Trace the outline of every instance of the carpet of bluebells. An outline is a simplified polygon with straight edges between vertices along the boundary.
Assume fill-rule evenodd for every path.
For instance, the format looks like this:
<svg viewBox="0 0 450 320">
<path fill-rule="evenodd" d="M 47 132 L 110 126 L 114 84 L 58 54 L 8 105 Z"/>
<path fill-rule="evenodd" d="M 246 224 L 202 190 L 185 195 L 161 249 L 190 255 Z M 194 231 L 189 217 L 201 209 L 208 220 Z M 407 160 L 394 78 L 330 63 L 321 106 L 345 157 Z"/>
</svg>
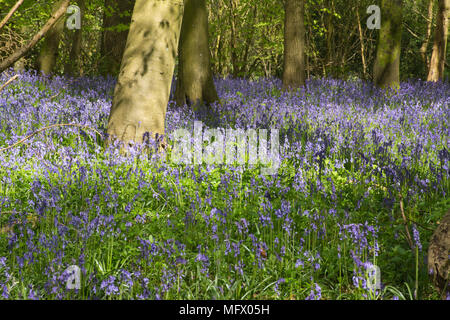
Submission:
<svg viewBox="0 0 450 320">
<path fill-rule="evenodd" d="M 171 143 L 171 132 L 180 128 L 192 130 L 194 121 L 199 120 L 211 128 L 279 129 L 281 164 L 276 175 L 261 175 L 261 166 L 175 164 L 169 160 L 169 153 L 143 152 L 140 146 L 133 146 L 128 154 L 120 153 L 118 147 L 104 143 L 115 80 L 111 78 L 71 78 L 38 76 L 31 72 L 22 74 L 0 93 L 0 149 L 10 146 L 41 128 L 57 124 L 77 124 L 81 126 L 62 126 L 49 128 L 0 153 L 0 298 L 5 299 L 442 299 L 442 295 L 430 283 L 426 263 L 428 243 L 437 222 L 450 206 L 450 83 L 429 83 L 417 80 L 402 83 L 398 91 L 382 91 L 361 80 L 310 79 L 304 88 L 294 92 L 282 92 L 279 79 L 264 79 L 252 82 L 244 79 L 216 79 L 216 85 L 221 101 L 207 110 L 194 110 L 169 103 L 166 119 L 166 142 Z M 71 274 L 66 269 L 75 264 L 81 269 L 80 289 L 67 287 Z M 369 271 L 379 267 L 382 282 L 379 289 L 371 285 Z M 13 74 L 0 75 L 0 84 L 6 82 Z"/>
</svg>

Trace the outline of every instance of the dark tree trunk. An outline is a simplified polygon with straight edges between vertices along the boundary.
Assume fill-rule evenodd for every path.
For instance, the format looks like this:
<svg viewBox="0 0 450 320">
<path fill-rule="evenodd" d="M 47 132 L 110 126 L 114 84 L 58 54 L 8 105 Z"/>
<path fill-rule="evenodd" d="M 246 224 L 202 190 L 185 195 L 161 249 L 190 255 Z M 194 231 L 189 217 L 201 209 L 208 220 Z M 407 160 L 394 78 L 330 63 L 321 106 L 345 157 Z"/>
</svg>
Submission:
<svg viewBox="0 0 450 320">
<path fill-rule="evenodd" d="M 432 55 L 428 72 L 427 81 L 435 81 L 443 80 L 444 74 L 446 56 L 446 52 L 448 31 L 448 19 L 450 15 L 450 0 L 439 0 L 439 8 L 436 27 Z"/>
<path fill-rule="evenodd" d="M 427 0 L 429 1 L 428 5 L 428 9 L 427 20 L 428 18 L 427 25 L 427 30 L 425 39 L 420 49 L 419 50 L 426 70 L 428 70 L 429 66 L 429 60 L 427 57 L 427 52 L 428 44 L 430 39 L 432 27 L 433 13 L 434 0 Z"/>
<path fill-rule="evenodd" d="M 379 35 L 376 58 L 374 66 L 373 78 L 375 85 L 381 88 L 388 87 L 398 87 L 400 82 L 400 73 L 399 69 L 400 65 L 401 40 L 402 32 L 402 0 L 382 0 L 381 5 L 381 28 L 379 31 Z"/>
<path fill-rule="evenodd" d="M 129 27 L 131 20 L 131 14 L 136 0 L 105 0 L 105 11 L 103 19 L 103 32 L 100 52 L 101 56 L 100 68 L 99 69 L 100 73 L 104 75 L 110 74 L 116 76 L 118 75 L 122 59 L 125 49 L 128 33 L 128 29 L 124 30 L 124 28 Z"/>
<path fill-rule="evenodd" d="M 210 60 L 210 54 L 208 36 L 208 18 L 205 0 L 184 0 L 184 12 L 179 45 L 179 55 L 178 76 L 175 94 L 177 105 L 182 105 L 187 104 L 194 107 L 200 104 L 210 104 L 218 100 L 218 97 L 212 76 Z"/>
<path fill-rule="evenodd" d="M 296 88 L 303 86 L 305 82 L 305 37 L 304 14 L 304 0 L 285 0 L 285 20 L 284 43 L 284 58 L 283 85 L 283 89 Z"/>
<path fill-rule="evenodd" d="M 64 73 L 71 76 L 78 75 L 81 73 L 80 67 L 80 58 L 82 43 L 82 32 L 83 24 L 85 9 L 86 9 L 85 4 L 85 0 L 78 0 L 77 3 L 80 9 L 81 24 L 81 28 L 74 30 L 70 30 L 72 37 L 72 45 L 71 50 L 69 54 L 69 59 L 65 65 Z"/>
<path fill-rule="evenodd" d="M 57 57 L 60 40 L 64 27 L 65 20 L 62 15 L 58 20 L 52 28 L 48 32 L 45 37 L 37 62 L 38 62 L 38 67 L 41 72 L 45 74 L 51 74 L 56 64 Z M 54 4 L 53 9 L 53 14 L 61 7 L 64 1 L 60 0 Z"/>
</svg>

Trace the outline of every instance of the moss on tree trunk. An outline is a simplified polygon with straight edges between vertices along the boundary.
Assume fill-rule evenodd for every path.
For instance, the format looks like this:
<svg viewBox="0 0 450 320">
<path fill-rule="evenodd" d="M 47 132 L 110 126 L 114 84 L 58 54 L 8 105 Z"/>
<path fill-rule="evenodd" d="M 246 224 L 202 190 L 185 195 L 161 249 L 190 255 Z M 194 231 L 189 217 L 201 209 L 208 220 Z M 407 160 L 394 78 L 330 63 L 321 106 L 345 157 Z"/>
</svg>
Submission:
<svg viewBox="0 0 450 320">
<path fill-rule="evenodd" d="M 212 77 L 208 36 L 208 18 L 205 0 L 184 0 L 184 12 L 181 30 L 179 48 L 179 59 L 177 84 L 175 94 L 177 104 L 180 105 L 188 104 L 194 107 L 200 104 L 210 104 L 218 100 L 218 96 L 216 90 Z"/>
<path fill-rule="evenodd" d="M 402 26 L 402 0 L 382 0 L 381 5 L 381 28 L 379 31 L 379 36 L 375 61 L 374 66 L 373 78 L 375 85 L 382 88 L 387 87 L 399 87 L 400 79 L 400 56 L 401 48 Z"/>
</svg>

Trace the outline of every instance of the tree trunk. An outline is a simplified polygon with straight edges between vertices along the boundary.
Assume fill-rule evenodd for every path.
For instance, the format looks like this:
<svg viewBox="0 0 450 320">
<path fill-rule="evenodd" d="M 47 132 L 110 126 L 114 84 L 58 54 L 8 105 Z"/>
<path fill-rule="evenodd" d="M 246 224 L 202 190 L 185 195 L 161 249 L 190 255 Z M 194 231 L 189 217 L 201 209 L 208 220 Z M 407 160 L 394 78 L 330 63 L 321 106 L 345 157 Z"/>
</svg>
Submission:
<svg viewBox="0 0 450 320">
<path fill-rule="evenodd" d="M 381 28 L 379 32 L 379 36 L 377 48 L 377 53 L 374 68 L 373 80 L 376 85 L 381 88 L 388 87 L 399 87 L 400 79 L 400 73 L 399 69 L 400 65 L 401 40 L 402 32 L 402 0 L 382 0 L 381 5 Z"/>
<path fill-rule="evenodd" d="M 65 65 L 64 74 L 72 76 L 77 75 L 81 73 L 79 62 L 80 62 L 80 58 L 82 42 L 82 32 L 83 24 L 85 9 L 86 9 L 85 4 L 85 0 L 78 0 L 77 3 L 80 9 L 81 24 L 81 28 L 74 31 L 73 30 L 69 30 L 72 36 L 72 45 L 71 50 L 69 54 L 69 59 Z"/>
<path fill-rule="evenodd" d="M 304 14 L 304 0 L 285 0 L 285 19 L 284 42 L 284 48 L 283 85 L 283 89 L 296 88 L 303 86 L 305 82 L 305 37 Z"/>
<path fill-rule="evenodd" d="M 447 39 L 448 31 L 448 19 L 450 15 L 450 0 L 439 0 L 439 8 L 435 33 L 432 55 L 428 72 L 427 81 L 435 81 L 443 80 L 444 74 L 446 54 Z"/>
<path fill-rule="evenodd" d="M 367 76 L 367 67 L 365 58 L 365 54 L 364 39 L 361 25 L 359 13 L 359 7 L 357 7 L 356 10 L 357 19 L 358 23 L 359 39 L 360 43 L 361 57 L 363 68 L 363 76 L 365 80 Z"/>
<path fill-rule="evenodd" d="M 157 134 L 164 135 L 165 117 L 175 63 L 183 13 L 183 0 L 136 0 L 129 32 L 111 107 L 107 132 L 111 138 L 108 142 L 115 139 L 127 143 L 131 141 L 142 144 L 144 133 L 149 132 L 153 137 Z"/>
<path fill-rule="evenodd" d="M 239 68 L 238 64 L 237 47 L 237 43 L 236 45 L 237 40 L 236 38 L 237 36 L 236 23 L 235 23 L 237 19 L 235 14 L 236 10 L 236 5 L 235 0 L 231 0 L 230 2 L 229 13 L 230 29 L 231 33 L 230 43 L 232 70 L 232 74 L 233 78 L 237 78 L 238 76 L 238 72 Z"/>
<path fill-rule="evenodd" d="M 37 61 L 39 70 L 45 74 L 50 74 L 53 70 L 55 66 L 58 53 L 58 49 L 62 32 L 63 32 L 65 23 L 64 16 L 62 16 L 48 32 L 45 38 L 39 55 Z M 52 15 L 60 8 L 64 1 L 61 0 L 54 3 Z"/>
<path fill-rule="evenodd" d="M 178 76 L 175 94 L 177 104 L 182 105 L 187 104 L 195 108 L 196 106 L 204 103 L 210 104 L 218 100 L 218 97 L 212 76 L 210 60 L 210 54 L 208 38 L 208 18 L 205 0 L 184 0 L 184 12 L 181 30 L 179 48 L 179 55 Z"/>
<path fill-rule="evenodd" d="M 427 25 L 427 30 L 425 39 L 420 49 L 419 50 L 426 70 L 428 70 L 429 66 L 429 59 L 427 58 L 427 54 L 426 54 L 431 34 L 433 15 L 433 10 L 434 0 L 429 0 L 428 6 Z"/>
<path fill-rule="evenodd" d="M 327 59 L 326 63 L 330 66 L 332 76 L 335 77 L 336 75 L 336 70 L 334 67 L 336 54 L 336 50 L 333 44 L 334 22 L 333 24 L 334 5 L 334 1 L 332 0 L 330 4 L 329 0 L 327 4 L 330 11 L 331 12 L 327 12 L 327 24 L 325 28 L 326 30 L 327 53 Z"/>
<path fill-rule="evenodd" d="M 440 223 L 434 232 L 432 236 L 428 250 L 428 270 L 435 286 L 444 291 L 450 291 L 450 261 L 449 257 L 450 247 L 450 209 L 440 221 Z"/>
<path fill-rule="evenodd" d="M 122 30 L 130 25 L 133 8 L 135 4 L 135 0 L 105 0 L 105 10 L 103 20 L 103 29 L 100 53 L 101 55 L 101 61 L 99 70 L 101 74 L 105 75 L 109 74 L 114 76 L 118 75 L 127 40 L 128 30 Z"/>
</svg>

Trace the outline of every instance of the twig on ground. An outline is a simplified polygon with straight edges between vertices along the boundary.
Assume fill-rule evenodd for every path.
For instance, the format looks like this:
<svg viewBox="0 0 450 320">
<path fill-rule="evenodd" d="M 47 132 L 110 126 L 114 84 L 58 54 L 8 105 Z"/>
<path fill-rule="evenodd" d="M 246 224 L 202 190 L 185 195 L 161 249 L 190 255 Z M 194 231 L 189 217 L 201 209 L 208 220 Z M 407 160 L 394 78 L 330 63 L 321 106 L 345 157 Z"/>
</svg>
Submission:
<svg viewBox="0 0 450 320">
<path fill-rule="evenodd" d="M 5 83 L 0 87 L 0 92 L 13 81 L 19 77 L 20 76 L 16 74 L 16 75 L 11 78 Z"/>
<path fill-rule="evenodd" d="M 10 146 L 0 149 L 0 152 L 5 151 L 19 145 L 25 141 L 29 139 L 35 135 L 45 130 L 52 128 L 66 126 L 73 126 L 94 131 L 99 135 L 102 136 L 102 134 L 97 130 L 88 126 L 77 124 L 53 124 L 55 125 L 48 126 L 40 129 L 36 131 Z"/>
</svg>

